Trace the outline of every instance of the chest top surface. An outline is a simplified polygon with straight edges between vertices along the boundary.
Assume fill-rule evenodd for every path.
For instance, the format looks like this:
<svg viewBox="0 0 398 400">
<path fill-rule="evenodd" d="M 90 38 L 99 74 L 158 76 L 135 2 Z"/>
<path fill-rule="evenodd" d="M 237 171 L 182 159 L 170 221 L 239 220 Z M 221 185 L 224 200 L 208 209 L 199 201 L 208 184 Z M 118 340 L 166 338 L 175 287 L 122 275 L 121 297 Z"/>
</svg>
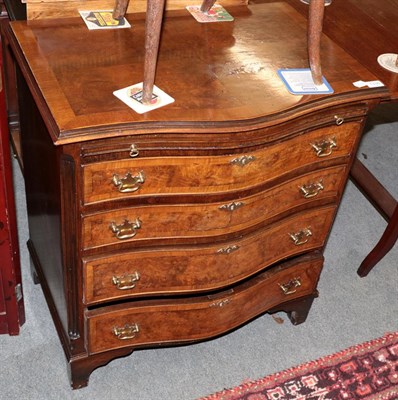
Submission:
<svg viewBox="0 0 398 400">
<path fill-rule="evenodd" d="M 377 79 L 326 36 L 322 37 L 322 60 L 323 74 L 334 89 L 334 95 L 297 96 L 289 93 L 276 72 L 281 68 L 308 68 L 306 19 L 286 3 L 280 2 L 228 9 L 235 18 L 233 22 L 207 24 L 197 23 L 185 9 L 166 14 L 163 28 L 155 84 L 175 99 L 173 104 L 142 114 L 137 114 L 113 95 L 114 91 L 143 81 L 145 15 L 127 15 L 132 29 L 104 30 L 89 31 L 81 18 L 67 18 L 59 20 L 17 21 L 12 23 L 12 45 L 22 61 L 24 74 L 33 90 L 54 142 L 58 144 L 138 132 L 183 132 L 190 129 L 209 130 L 230 128 L 238 121 L 244 126 L 260 122 L 266 126 L 288 118 L 331 105 L 355 100 L 383 97 L 386 93 L 385 88 L 359 89 L 352 84 L 357 80 L 370 81 Z"/>
</svg>

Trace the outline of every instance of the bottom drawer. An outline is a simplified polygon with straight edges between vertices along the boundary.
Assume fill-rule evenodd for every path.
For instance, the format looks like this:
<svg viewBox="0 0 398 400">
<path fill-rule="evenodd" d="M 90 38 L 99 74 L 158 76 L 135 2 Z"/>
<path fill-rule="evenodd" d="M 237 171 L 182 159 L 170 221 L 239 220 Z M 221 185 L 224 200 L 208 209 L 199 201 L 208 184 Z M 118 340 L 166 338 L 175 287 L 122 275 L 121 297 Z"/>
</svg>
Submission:
<svg viewBox="0 0 398 400">
<path fill-rule="evenodd" d="M 287 301 L 311 294 L 315 291 L 320 272 L 323 264 L 323 258 L 319 253 L 309 256 L 303 256 L 277 266 L 229 290 L 210 295 L 190 298 L 138 301 L 94 309 L 86 312 L 86 316 L 88 348 L 91 354 L 123 347 L 148 346 L 154 344 L 164 344 L 200 340 L 218 335 L 240 325 L 258 315 Z"/>
</svg>

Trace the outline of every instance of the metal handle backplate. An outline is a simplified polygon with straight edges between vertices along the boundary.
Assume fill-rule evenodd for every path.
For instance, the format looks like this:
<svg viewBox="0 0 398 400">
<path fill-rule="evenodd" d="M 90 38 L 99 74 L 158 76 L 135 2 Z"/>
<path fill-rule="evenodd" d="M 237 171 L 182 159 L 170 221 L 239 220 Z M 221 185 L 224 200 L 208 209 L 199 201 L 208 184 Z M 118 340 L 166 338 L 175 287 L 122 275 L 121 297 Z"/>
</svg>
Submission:
<svg viewBox="0 0 398 400">
<path fill-rule="evenodd" d="M 305 228 L 296 233 L 289 233 L 289 235 L 293 242 L 296 246 L 302 245 L 308 242 L 309 239 L 312 235 L 312 233 L 310 229 L 309 228 Z"/>
<path fill-rule="evenodd" d="M 311 143 L 311 145 L 316 154 L 316 156 L 320 158 L 328 156 L 332 154 L 333 150 L 333 149 L 337 147 L 336 139 L 334 138 L 327 138 L 329 139 L 324 139 L 317 142 Z"/>
<path fill-rule="evenodd" d="M 256 160 L 256 157 L 252 155 L 245 155 L 233 159 L 229 162 L 234 165 L 238 165 L 242 167 L 247 165 L 252 162 Z"/>
<path fill-rule="evenodd" d="M 137 191 L 145 181 L 145 176 L 142 170 L 136 175 L 133 176 L 129 171 L 124 177 L 120 178 L 118 174 L 113 174 L 112 181 L 116 188 L 117 186 L 118 191 L 122 193 L 128 193 Z"/>
<path fill-rule="evenodd" d="M 120 340 L 125 340 L 132 339 L 136 338 L 136 337 L 139 332 L 139 328 L 138 324 L 135 323 L 130 325 L 128 324 L 122 327 L 114 327 L 113 330 L 113 334 Z"/>
<path fill-rule="evenodd" d="M 136 271 L 132 274 L 131 274 L 120 276 L 113 276 L 112 278 L 112 282 L 116 287 L 117 289 L 122 290 L 126 290 L 135 288 L 137 280 L 138 282 L 140 278 L 140 274 Z"/>
<path fill-rule="evenodd" d="M 238 202 L 234 202 L 220 206 L 219 207 L 220 210 L 224 210 L 232 212 L 239 208 L 243 206 L 244 204 L 244 203 L 240 201 Z"/>
<path fill-rule="evenodd" d="M 141 228 L 141 222 L 138 218 L 133 222 L 131 222 L 126 219 L 122 224 L 118 225 L 117 224 L 113 222 L 110 224 L 110 228 L 117 238 L 118 239 L 123 240 L 132 238 L 137 234 L 137 230 Z"/>
<path fill-rule="evenodd" d="M 304 198 L 311 198 L 317 196 L 324 188 L 322 180 L 320 180 L 320 181 L 303 185 L 299 187 L 300 191 Z"/>
<path fill-rule="evenodd" d="M 230 254 L 235 251 L 237 251 L 240 247 L 237 245 L 232 245 L 227 247 L 218 249 L 217 252 L 219 254 Z"/>
<path fill-rule="evenodd" d="M 297 288 L 301 286 L 301 281 L 300 277 L 299 277 L 289 280 L 287 283 L 283 284 L 278 284 L 284 294 L 287 295 L 294 294 L 297 290 Z"/>
</svg>

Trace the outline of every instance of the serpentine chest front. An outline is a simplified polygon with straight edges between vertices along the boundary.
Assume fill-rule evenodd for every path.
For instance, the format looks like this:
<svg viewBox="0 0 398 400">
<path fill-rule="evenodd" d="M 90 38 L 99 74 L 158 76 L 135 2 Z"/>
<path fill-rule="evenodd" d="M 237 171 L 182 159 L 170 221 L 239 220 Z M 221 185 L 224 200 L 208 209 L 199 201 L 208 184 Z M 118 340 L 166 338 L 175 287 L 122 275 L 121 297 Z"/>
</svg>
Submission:
<svg viewBox="0 0 398 400">
<path fill-rule="evenodd" d="M 139 116 L 112 95 L 113 91 L 141 80 L 144 21 L 131 15 L 133 30 L 89 33 L 79 18 L 55 22 L 37 21 L 13 23 L 7 34 L 17 65 L 21 139 L 25 173 L 30 235 L 29 250 L 68 360 L 73 388 L 85 386 L 93 369 L 138 348 L 196 341 L 218 336 L 266 312 L 286 311 L 295 325 L 304 321 L 317 292 L 317 284 L 323 264 L 323 252 L 369 110 L 386 94 L 384 88 L 358 89 L 351 82 L 375 78 L 326 37 L 324 70 L 334 90 L 334 95 L 296 96 L 289 94 L 276 73 L 276 67 L 306 67 L 305 20 L 283 2 L 230 9 L 236 20 L 230 24 L 200 25 L 181 11 L 165 20 L 156 84 L 176 99 L 171 105 Z M 290 45 L 287 37 L 273 37 L 282 24 L 294 43 Z M 185 32 L 183 42 L 175 38 Z"/>
</svg>

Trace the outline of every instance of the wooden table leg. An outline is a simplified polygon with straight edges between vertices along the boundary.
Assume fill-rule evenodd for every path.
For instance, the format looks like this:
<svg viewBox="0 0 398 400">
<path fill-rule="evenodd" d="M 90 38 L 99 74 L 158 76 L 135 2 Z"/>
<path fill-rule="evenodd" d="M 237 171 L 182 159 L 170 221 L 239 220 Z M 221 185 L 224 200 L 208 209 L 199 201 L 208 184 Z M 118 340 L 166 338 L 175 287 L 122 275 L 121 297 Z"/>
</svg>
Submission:
<svg viewBox="0 0 398 400">
<path fill-rule="evenodd" d="M 146 29 L 145 38 L 145 48 L 144 71 L 143 92 L 143 96 L 142 100 L 144 104 L 150 104 L 152 97 L 157 61 L 159 46 L 162 21 L 165 0 L 147 0 L 147 9 L 145 31 Z"/>
<path fill-rule="evenodd" d="M 324 0 L 311 0 L 309 5 L 308 28 L 308 48 L 309 62 L 312 76 L 313 80 L 316 85 L 321 85 L 322 83 L 321 56 L 320 57 L 321 39 L 322 31 L 325 5 L 324 4 Z"/>
</svg>

